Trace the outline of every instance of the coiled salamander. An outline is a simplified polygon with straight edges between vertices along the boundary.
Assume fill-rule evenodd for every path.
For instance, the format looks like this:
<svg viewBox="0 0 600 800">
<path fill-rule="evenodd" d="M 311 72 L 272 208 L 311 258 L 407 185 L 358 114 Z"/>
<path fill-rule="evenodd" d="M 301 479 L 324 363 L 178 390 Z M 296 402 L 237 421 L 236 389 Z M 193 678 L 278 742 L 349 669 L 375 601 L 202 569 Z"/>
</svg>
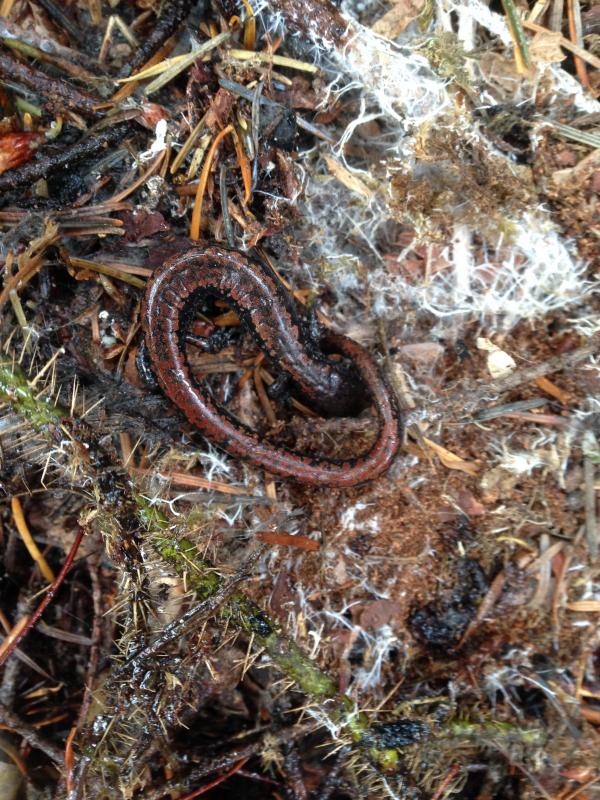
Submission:
<svg viewBox="0 0 600 800">
<path fill-rule="evenodd" d="M 207 439 L 229 453 L 282 478 L 320 487 L 350 487 L 376 478 L 388 468 L 399 447 L 402 429 L 401 415 L 395 395 L 377 365 L 363 347 L 345 336 L 323 331 L 318 342 L 296 309 L 294 301 L 268 266 L 237 251 L 213 246 L 207 248 L 193 247 L 165 262 L 149 279 L 143 305 L 143 329 L 152 370 L 163 392 Z M 216 403 L 210 391 L 199 384 L 191 373 L 185 351 L 186 335 L 199 301 L 210 297 L 221 299 L 233 308 L 271 362 L 284 372 L 304 399 L 326 415 L 345 416 L 373 403 L 379 422 L 377 438 L 368 451 L 357 458 L 339 461 L 304 454 L 271 444 Z"/>
</svg>

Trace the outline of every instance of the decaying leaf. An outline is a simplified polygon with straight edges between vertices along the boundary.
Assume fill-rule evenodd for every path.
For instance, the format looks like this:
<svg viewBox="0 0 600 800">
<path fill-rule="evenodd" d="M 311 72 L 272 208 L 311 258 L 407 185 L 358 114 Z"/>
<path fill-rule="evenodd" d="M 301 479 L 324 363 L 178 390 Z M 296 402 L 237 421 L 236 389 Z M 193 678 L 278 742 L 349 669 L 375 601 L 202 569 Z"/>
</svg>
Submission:
<svg viewBox="0 0 600 800">
<path fill-rule="evenodd" d="M 352 191 L 361 195 L 369 200 L 373 197 L 373 192 L 363 181 L 354 175 L 335 159 L 331 156 L 326 154 L 323 157 L 331 174 L 345 186 Z"/>
<path fill-rule="evenodd" d="M 438 456 L 443 465 L 450 469 L 458 470 L 474 476 L 478 474 L 478 467 L 474 464 L 465 460 L 438 444 L 429 439 L 424 437 L 423 440 L 428 447 Z"/>
<path fill-rule="evenodd" d="M 425 0 L 397 0 L 392 6 L 383 16 L 376 21 L 372 27 L 374 32 L 392 39 L 397 37 L 423 10 L 426 4 Z"/>
<path fill-rule="evenodd" d="M 548 31 L 536 33 L 529 45 L 529 51 L 533 61 L 539 63 L 555 63 L 560 62 L 567 57 L 561 48 L 560 44 L 563 37 L 560 32 Z"/>
</svg>

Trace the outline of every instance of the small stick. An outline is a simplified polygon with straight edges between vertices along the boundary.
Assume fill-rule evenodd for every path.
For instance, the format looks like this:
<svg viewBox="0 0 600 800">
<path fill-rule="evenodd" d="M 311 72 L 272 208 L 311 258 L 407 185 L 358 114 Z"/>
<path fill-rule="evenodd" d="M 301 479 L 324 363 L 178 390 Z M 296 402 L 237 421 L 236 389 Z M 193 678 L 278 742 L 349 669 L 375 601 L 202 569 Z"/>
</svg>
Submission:
<svg viewBox="0 0 600 800">
<path fill-rule="evenodd" d="M 243 3 L 246 9 L 247 15 L 244 25 L 244 33 L 243 38 L 244 48 L 248 50 L 254 50 L 256 45 L 256 20 L 254 14 L 253 8 L 248 0 L 242 0 Z"/>
<path fill-rule="evenodd" d="M 89 77 L 90 73 L 86 71 L 91 68 L 97 76 L 97 65 L 95 60 L 78 51 L 63 45 L 53 40 L 31 28 L 25 28 L 12 20 L 7 19 L 0 9 L 0 36 L 4 39 L 10 39 L 27 44 L 43 51 L 46 58 L 50 55 L 59 58 L 61 63 L 55 62 L 57 66 L 68 71 L 65 63 L 69 61 L 71 65 L 76 64 L 85 68 L 85 72 Z M 82 73 L 81 77 L 85 77 Z"/>
<path fill-rule="evenodd" d="M 26 615 L 21 617 L 17 623 L 12 628 L 8 630 L 6 637 L 0 646 L 0 661 L 4 654 L 8 649 L 12 649 L 12 643 L 20 634 L 23 629 L 27 624 L 30 618 Z"/>
<path fill-rule="evenodd" d="M 64 580 L 71 567 L 79 547 L 84 534 L 84 529 L 80 527 L 73 543 L 59 574 L 48 589 L 44 598 L 30 617 L 27 624 L 11 642 L 0 658 L 0 666 L 2 666 L 41 616 L 54 597 Z M 62 765 L 63 758 L 62 753 L 60 753 L 59 761 Z"/>
<path fill-rule="evenodd" d="M 556 32 L 560 32 L 562 26 L 562 22 L 564 10 L 564 0 L 553 0 L 548 21 L 548 26 L 551 31 Z"/>
<path fill-rule="evenodd" d="M 194 145 L 199 135 L 205 126 L 206 116 L 205 113 L 190 133 L 182 147 L 174 159 L 170 167 L 170 172 L 172 175 L 176 173 Z"/>
<path fill-rule="evenodd" d="M 56 67 L 66 73 L 76 78 L 90 82 L 97 80 L 98 75 L 90 72 L 81 65 L 73 63 L 60 55 L 47 52 L 19 38 L 10 38 L 2 35 L 1 39 L 2 43 L 14 50 L 36 60 L 44 61 Z M 1 33 L 3 26 L 0 26 Z"/>
<path fill-rule="evenodd" d="M 0 52 L 0 76 L 23 84 L 35 92 L 47 98 L 45 108 L 52 112 L 68 110 L 94 118 L 99 116 L 96 107 L 101 101 L 90 94 L 75 87 L 66 81 L 49 76 L 40 70 L 31 67 L 16 59 L 10 54 Z"/>
<path fill-rule="evenodd" d="M 236 154 L 241 171 L 245 194 L 244 193 L 243 206 L 247 205 L 248 201 L 250 200 L 252 188 L 252 182 L 251 167 L 242 145 L 241 141 L 235 127 L 232 131 L 232 135 L 236 152 Z"/>
<path fill-rule="evenodd" d="M 564 36 L 561 36 L 559 43 L 561 47 L 569 51 L 597 69 L 600 69 L 600 58 L 587 51 L 583 48 L 572 42 Z M 547 33 L 548 29 L 535 23 L 524 20 L 522 24 L 527 29 L 536 32 Z"/>
<path fill-rule="evenodd" d="M 251 573 L 251 568 L 258 560 L 262 554 L 262 548 L 254 552 L 246 561 L 238 572 L 228 581 L 218 588 L 216 592 L 190 609 L 177 619 L 165 627 L 155 641 L 144 648 L 130 659 L 115 673 L 118 676 L 129 670 L 137 667 L 161 650 L 168 643 L 182 637 L 192 624 L 199 618 L 210 617 L 226 601 L 234 594 L 239 583 L 248 578 Z"/>
<path fill-rule="evenodd" d="M 242 487 L 235 486 L 219 481 L 211 480 L 187 473 L 175 472 L 160 473 L 173 484 L 179 486 L 203 489 L 218 492 L 224 494 L 230 494 L 239 497 L 253 497 L 254 495 L 250 493 Z M 134 470 L 138 474 L 146 476 L 150 471 L 137 468 Z"/>
<path fill-rule="evenodd" d="M 231 769 L 210 783 L 201 788 L 190 793 L 181 798 L 181 800 L 192 800 L 197 797 L 224 782 L 228 778 L 237 772 L 249 760 L 249 756 L 246 756 L 238 761 Z"/>
<path fill-rule="evenodd" d="M 283 109 L 287 107 L 261 94 L 257 100 L 255 90 L 248 89 L 243 85 L 227 79 L 219 79 L 220 86 L 252 103 L 257 102 L 261 105 L 266 105 Z M 314 124 L 303 118 L 300 114 L 296 113 L 295 116 L 296 123 L 299 127 L 316 136 L 332 144 L 335 142 L 334 137 Z"/>
<path fill-rule="evenodd" d="M 220 769 L 237 767 L 241 757 L 249 757 L 260 751 L 264 744 L 263 737 L 244 745 L 237 743 L 232 751 L 217 755 L 191 770 L 188 775 L 170 780 L 161 786 L 146 793 L 144 800 L 162 800 L 171 793 L 182 791 L 184 780 L 188 787 L 191 782 L 204 778 Z"/>
<path fill-rule="evenodd" d="M 576 797 L 596 783 L 600 782 L 600 777 L 594 776 L 585 783 L 575 789 L 570 793 L 564 797 L 564 800 L 575 800 Z"/>
<path fill-rule="evenodd" d="M 67 150 L 59 153 L 47 154 L 38 152 L 35 159 L 17 168 L 10 170 L 0 175 L 0 192 L 14 190 L 22 186 L 30 186 L 40 179 L 61 170 L 69 170 L 78 162 L 103 150 L 106 146 L 121 142 L 129 132 L 131 123 L 127 121 L 103 130 L 96 134 L 81 139 Z"/>
<path fill-rule="evenodd" d="M 279 546 L 289 547 L 301 549 L 307 551 L 316 551 L 320 549 L 320 543 L 303 535 L 292 535 L 283 533 L 279 533 L 271 531 L 264 531 L 255 533 L 255 537 L 268 544 Z"/>
<path fill-rule="evenodd" d="M 487 383 L 481 382 L 456 395 L 451 401 L 453 409 L 460 409 L 458 413 L 462 416 L 471 412 L 486 398 L 493 394 L 499 395 L 544 376 L 567 369 L 571 369 L 597 353 L 600 345 L 600 337 L 596 335 L 591 338 L 590 344 L 566 353 L 552 357 L 545 361 L 530 367 L 519 369 L 505 379 Z M 444 417 L 452 417 L 454 413 L 449 407 Z"/>
<path fill-rule="evenodd" d="M 86 672 L 85 689 L 85 694 L 80 708 L 76 727 L 80 727 L 85 722 L 92 699 L 93 686 L 99 663 L 102 634 L 103 609 L 102 604 L 102 590 L 100 580 L 100 557 L 97 553 L 88 558 L 87 566 L 90 573 L 94 614 L 92 626 L 90 654 Z"/>
<path fill-rule="evenodd" d="M 194 0 L 170 0 L 163 4 L 163 12 L 149 34 L 121 72 L 121 77 L 129 76 L 147 61 L 179 27 L 189 14 Z"/>
<path fill-rule="evenodd" d="M 479 422 L 491 420 L 505 415 L 523 412 L 543 406 L 548 402 L 546 398 L 533 398 L 529 400 L 517 401 L 488 408 L 479 412 L 474 415 L 474 420 Z"/>
<path fill-rule="evenodd" d="M 62 751 L 37 733 L 35 729 L 24 722 L 15 714 L 2 704 L 0 704 L 0 721 L 24 738 L 31 746 L 42 751 L 62 770 L 63 764 L 63 755 Z"/>
<path fill-rule="evenodd" d="M 277 423 L 277 418 L 275 412 L 265 389 L 261 367 L 255 367 L 253 373 L 253 377 L 256 391 L 263 410 L 271 427 L 275 426 Z"/>
<path fill-rule="evenodd" d="M 122 268 L 118 268 L 105 264 L 101 264 L 85 259 L 81 259 L 70 255 L 62 246 L 59 250 L 66 264 L 74 268 L 78 268 L 97 272 L 122 281 L 138 288 L 145 288 L 145 281 L 135 277 L 127 272 Z"/>
<path fill-rule="evenodd" d="M 569 419 L 566 417 L 561 417 L 557 415 L 547 414 L 538 414 L 526 412 L 515 412 L 513 413 L 507 413 L 504 415 L 506 418 L 524 422 L 531 422 L 539 424 L 560 427 L 568 427 L 569 423 Z"/>
<path fill-rule="evenodd" d="M 58 26 L 66 31 L 71 39 L 75 40 L 80 45 L 83 40 L 82 33 L 78 27 L 53 0 L 36 0 L 46 11 L 49 15 L 58 25 Z"/>
<path fill-rule="evenodd" d="M 131 185 L 112 197 L 108 202 L 111 203 L 119 203 L 139 188 L 151 177 L 158 171 L 165 157 L 166 151 L 163 150 L 147 170 L 138 177 Z"/>
<path fill-rule="evenodd" d="M 439 800 L 443 797 L 446 790 L 457 773 L 460 768 L 460 764 L 454 764 L 450 768 L 440 784 L 439 785 L 431 799 L 432 800 Z"/>
<path fill-rule="evenodd" d="M 165 43 L 146 63 L 142 65 L 142 68 L 148 68 L 157 64 L 164 60 L 169 54 L 176 44 L 175 40 L 172 38 L 165 42 Z M 139 85 L 139 81 L 133 81 L 123 84 L 111 98 L 111 103 L 118 104 L 133 94 Z"/>
</svg>

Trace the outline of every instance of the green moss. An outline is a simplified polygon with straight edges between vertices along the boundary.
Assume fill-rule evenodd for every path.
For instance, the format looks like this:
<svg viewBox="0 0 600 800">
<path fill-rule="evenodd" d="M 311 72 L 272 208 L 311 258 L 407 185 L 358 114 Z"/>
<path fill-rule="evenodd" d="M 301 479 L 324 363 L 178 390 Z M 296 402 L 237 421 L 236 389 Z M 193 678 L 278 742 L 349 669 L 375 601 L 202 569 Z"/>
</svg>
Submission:
<svg viewBox="0 0 600 800">
<path fill-rule="evenodd" d="M 351 698 L 338 693 L 335 681 L 318 667 L 297 644 L 284 635 L 279 625 L 242 592 L 237 592 L 222 606 L 221 615 L 234 621 L 263 647 L 278 669 L 294 682 L 301 691 L 314 701 L 321 703 L 328 701 L 327 714 L 342 735 L 345 731 L 354 742 L 363 745 L 373 761 L 384 771 L 398 768 L 398 754 L 395 750 L 378 748 L 366 743 L 369 738 L 369 720 L 365 714 L 358 712 Z M 173 533 L 168 519 L 158 506 L 139 494 L 133 493 L 131 498 L 136 507 L 139 519 L 158 554 L 180 575 L 202 600 L 216 593 L 223 583 L 222 577 L 198 552 L 196 545 L 189 538 L 177 536 Z M 0 400 L 9 403 L 14 411 L 25 419 L 38 431 L 43 431 L 60 423 L 67 413 L 42 393 L 35 394 L 35 389 L 20 368 L 11 362 L 0 362 Z M 111 530 L 113 521 L 108 513 L 100 516 L 104 530 Z"/>
<path fill-rule="evenodd" d="M 0 402 L 5 402 L 9 404 L 14 412 L 25 419 L 38 431 L 43 431 L 50 425 L 59 424 L 61 420 L 67 413 L 43 393 L 35 391 L 27 377 L 18 365 L 8 361 L 0 361 Z"/>
<path fill-rule="evenodd" d="M 514 724 L 500 721 L 478 722 L 473 722 L 466 720 L 452 720 L 441 728 L 441 736 L 476 738 L 484 742 L 492 739 L 515 740 L 531 746 L 542 746 L 547 740 L 546 734 L 538 728 L 524 728 Z"/>
<path fill-rule="evenodd" d="M 314 701 L 321 703 L 329 700 L 330 706 L 326 712 L 333 724 L 339 728 L 341 734 L 347 733 L 355 743 L 364 745 L 367 740 L 373 741 L 369 734 L 369 719 L 365 714 L 356 710 L 355 704 L 350 697 L 338 693 L 335 681 L 318 667 L 297 644 L 285 636 L 279 625 L 274 621 L 255 603 L 242 592 L 237 592 L 222 606 L 221 615 L 234 621 L 248 634 L 253 635 L 257 644 L 263 647 L 277 668 L 296 684 L 297 688 Z M 163 559 L 171 565 L 177 573 L 185 577 L 188 586 L 196 590 L 200 598 L 204 599 L 218 590 L 222 583 L 221 577 L 199 554 L 195 545 L 188 538 L 179 538 L 168 532 L 169 524 L 165 516 L 144 498 L 139 497 L 140 513 L 144 523 L 154 529 L 152 539 L 154 546 Z M 399 757 L 397 751 L 369 746 L 367 752 L 380 769 L 387 771 L 398 768 Z"/>
<path fill-rule="evenodd" d="M 437 75 L 442 78 L 451 80 L 468 94 L 473 92 L 471 79 L 466 64 L 468 56 L 456 34 L 445 31 L 437 31 L 432 35 L 428 37 L 421 50 L 428 59 Z"/>
</svg>

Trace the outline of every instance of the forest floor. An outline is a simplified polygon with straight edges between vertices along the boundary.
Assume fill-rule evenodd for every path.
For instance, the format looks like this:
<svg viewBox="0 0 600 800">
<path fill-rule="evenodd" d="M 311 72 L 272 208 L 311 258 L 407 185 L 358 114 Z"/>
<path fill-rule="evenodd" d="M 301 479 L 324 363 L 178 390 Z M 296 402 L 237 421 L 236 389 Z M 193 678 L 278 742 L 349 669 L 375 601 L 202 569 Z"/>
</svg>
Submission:
<svg viewBox="0 0 600 800">
<path fill-rule="evenodd" d="M 0 7 L 0 612 L 0 796 L 4 800 L 190 800 L 194 797 L 303 800 L 406 798 L 481 800 L 593 800 L 600 797 L 600 590 L 598 496 L 600 485 L 600 6 L 572 0 L 485 4 L 479 0 L 305 0 L 163 0 L 1 0 Z M 401 444 L 390 468 L 373 480 L 344 489 L 284 480 L 211 444 L 143 374 L 144 285 L 169 256 L 212 243 L 246 253 L 275 270 L 310 330 L 330 328 L 360 343 L 378 363 L 402 409 Z M 268 391 L 281 366 L 261 352 L 247 323 L 220 298 L 199 307 L 185 351 L 197 384 L 271 445 L 334 460 L 360 458 L 377 438 L 378 421 L 369 407 L 356 417 L 320 417 L 299 393 Z"/>
</svg>

